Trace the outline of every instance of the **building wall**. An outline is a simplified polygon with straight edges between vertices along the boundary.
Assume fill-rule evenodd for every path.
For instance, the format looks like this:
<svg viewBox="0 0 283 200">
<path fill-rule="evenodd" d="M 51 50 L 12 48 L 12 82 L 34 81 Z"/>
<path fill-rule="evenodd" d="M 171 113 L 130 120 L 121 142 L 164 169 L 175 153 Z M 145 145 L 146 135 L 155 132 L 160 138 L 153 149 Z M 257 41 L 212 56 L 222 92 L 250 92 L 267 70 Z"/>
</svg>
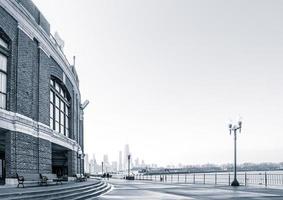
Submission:
<svg viewBox="0 0 283 200">
<path fill-rule="evenodd" d="M 16 173 L 24 174 L 27 173 L 51 173 L 51 142 L 49 141 L 38 138 L 25 134 L 19 132 L 15 132 L 11 131 L 6 133 L 5 157 L 6 165 L 6 178 L 12 178 L 16 177 Z"/>
<path fill-rule="evenodd" d="M 50 26 L 48 22 L 42 14 L 30 0 L 19 0 L 15 1 L 0 1 L 0 36 L 9 39 L 10 53 L 8 59 L 7 108 L 5 112 L 0 110 L 0 128 L 7 129 L 5 143 L 6 177 L 15 177 L 16 173 L 52 173 L 52 141 L 68 149 L 68 175 L 73 175 L 79 172 L 78 152 L 83 153 L 83 120 L 80 121 L 80 104 L 81 106 L 80 93 L 78 87 L 78 78 L 76 73 L 74 67 L 69 64 L 62 52 L 58 51 L 58 46 L 49 38 L 50 30 Z M 70 137 L 69 139 L 55 132 L 49 128 L 50 86 L 50 79 L 52 76 L 60 80 L 70 95 L 71 99 L 71 108 Z M 4 118 L 6 123 L 11 123 L 1 126 Z M 81 170 L 83 173 L 83 162 L 81 162 Z M 22 17 L 17 18 L 19 12 Z M 28 29 L 31 23 L 33 28 Z"/>
</svg>

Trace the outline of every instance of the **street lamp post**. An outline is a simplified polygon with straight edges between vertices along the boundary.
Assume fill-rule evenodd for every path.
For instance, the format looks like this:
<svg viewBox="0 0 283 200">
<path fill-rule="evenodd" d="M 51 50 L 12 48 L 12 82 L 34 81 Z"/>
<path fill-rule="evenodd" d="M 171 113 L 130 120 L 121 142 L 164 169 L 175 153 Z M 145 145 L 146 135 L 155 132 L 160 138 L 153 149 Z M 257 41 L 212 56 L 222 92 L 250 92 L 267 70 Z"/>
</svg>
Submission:
<svg viewBox="0 0 283 200">
<path fill-rule="evenodd" d="M 104 164 L 103 161 L 101 167 L 102 165 L 102 175 L 103 177 L 103 173 L 104 169 L 103 170 L 104 167 L 103 166 Z"/>
<path fill-rule="evenodd" d="M 131 155 L 129 153 L 128 158 L 128 176 L 130 176 L 130 163 Z"/>
<path fill-rule="evenodd" d="M 238 121 L 238 124 L 233 124 L 235 125 L 229 124 L 229 131 L 231 136 L 232 132 L 234 133 L 234 179 L 232 183 L 231 182 L 231 186 L 238 186 L 240 185 L 238 181 L 237 180 L 237 150 L 236 152 L 237 148 L 236 142 L 237 140 L 237 131 L 238 129 L 240 134 L 241 133 L 242 123 L 242 121 Z"/>
</svg>

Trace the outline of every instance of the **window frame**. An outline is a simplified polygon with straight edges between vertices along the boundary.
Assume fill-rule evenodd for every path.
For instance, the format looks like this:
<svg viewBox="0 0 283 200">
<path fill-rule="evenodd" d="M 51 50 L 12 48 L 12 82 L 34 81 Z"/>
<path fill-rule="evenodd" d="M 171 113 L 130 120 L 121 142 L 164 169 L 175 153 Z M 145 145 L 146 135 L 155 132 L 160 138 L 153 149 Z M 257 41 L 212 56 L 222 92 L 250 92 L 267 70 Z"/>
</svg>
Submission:
<svg viewBox="0 0 283 200">
<path fill-rule="evenodd" d="M 6 77 L 6 81 L 5 85 L 6 93 L 0 91 L 1 96 L 4 95 L 5 97 L 5 105 L 4 107 L 0 107 L 0 109 L 4 109 L 7 110 L 8 91 L 8 73 L 9 67 L 10 51 L 10 46 L 9 41 L 5 38 L 3 34 L 0 33 L 0 40 L 2 40 L 6 45 L 6 47 L 0 44 L 0 54 L 6 58 L 6 71 L 0 69 L 0 73 Z"/>
<path fill-rule="evenodd" d="M 70 124 L 70 117 L 71 113 L 70 112 L 71 108 L 70 97 L 67 91 L 63 85 L 55 78 L 51 77 L 49 85 L 50 85 L 50 117 L 49 115 L 50 121 L 50 128 L 61 134 L 65 135 L 65 136 L 69 137 L 70 129 L 71 128 L 65 126 L 67 125 L 65 124 Z M 52 112 L 53 116 L 51 116 L 51 110 L 52 108 Z M 66 123 L 66 119 L 68 119 L 68 122 Z M 65 109 L 68 108 L 67 110 Z"/>
</svg>

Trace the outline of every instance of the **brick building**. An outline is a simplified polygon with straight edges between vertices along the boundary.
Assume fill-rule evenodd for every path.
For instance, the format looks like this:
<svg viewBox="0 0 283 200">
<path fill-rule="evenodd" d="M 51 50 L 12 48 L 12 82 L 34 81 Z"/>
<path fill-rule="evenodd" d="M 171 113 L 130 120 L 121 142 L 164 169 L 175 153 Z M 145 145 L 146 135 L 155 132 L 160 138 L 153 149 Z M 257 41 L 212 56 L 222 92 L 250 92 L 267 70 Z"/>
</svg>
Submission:
<svg viewBox="0 0 283 200">
<path fill-rule="evenodd" d="M 0 3 L 0 184 L 13 184 L 15 181 L 16 173 L 54 173 L 71 177 L 77 173 L 83 173 L 83 112 L 84 106 L 82 106 L 79 88 L 79 82 L 75 67 L 68 62 L 62 51 L 63 42 L 59 37 L 55 38 L 50 34 L 50 25 L 48 22 L 31 0 L 1 0 Z"/>
</svg>

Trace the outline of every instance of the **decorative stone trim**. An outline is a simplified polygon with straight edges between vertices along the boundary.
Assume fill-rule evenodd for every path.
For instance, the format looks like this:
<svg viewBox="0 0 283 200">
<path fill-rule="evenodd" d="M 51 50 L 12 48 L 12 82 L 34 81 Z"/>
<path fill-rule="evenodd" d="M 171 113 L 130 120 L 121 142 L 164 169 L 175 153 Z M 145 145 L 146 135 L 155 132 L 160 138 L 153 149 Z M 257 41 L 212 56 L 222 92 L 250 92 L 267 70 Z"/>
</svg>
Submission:
<svg viewBox="0 0 283 200">
<path fill-rule="evenodd" d="M 38 122 L 35 121 L 23 115 L 5 110 L 4 109 L 0 109 L 0 127 L 7 130 L 14 131 L 40 138 L 44 139 L 62 146 L 79 153 L 82 152 L 81 149 L 80 145 L 75 141 L 51 129 L 46 125 L 42 123 Z"/>
</svg>

